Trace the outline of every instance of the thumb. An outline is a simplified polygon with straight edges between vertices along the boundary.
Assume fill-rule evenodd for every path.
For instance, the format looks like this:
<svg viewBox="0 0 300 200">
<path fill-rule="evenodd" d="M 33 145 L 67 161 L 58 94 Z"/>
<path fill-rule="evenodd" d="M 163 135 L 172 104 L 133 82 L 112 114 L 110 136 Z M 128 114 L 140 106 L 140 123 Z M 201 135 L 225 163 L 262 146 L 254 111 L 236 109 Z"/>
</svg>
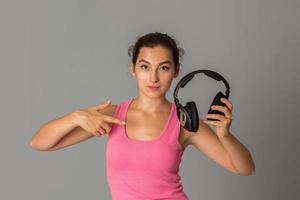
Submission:
<svg viewBox="0 0 300 200">
<path fill-rule="evenodd" d="M 93 107 L 92 109 L 94 110 L 98 110 L 106 108 L 109 104 L 110 106 L 111 100 L 107 100 L 106 102 L 100 104 Z"/>
</svg>

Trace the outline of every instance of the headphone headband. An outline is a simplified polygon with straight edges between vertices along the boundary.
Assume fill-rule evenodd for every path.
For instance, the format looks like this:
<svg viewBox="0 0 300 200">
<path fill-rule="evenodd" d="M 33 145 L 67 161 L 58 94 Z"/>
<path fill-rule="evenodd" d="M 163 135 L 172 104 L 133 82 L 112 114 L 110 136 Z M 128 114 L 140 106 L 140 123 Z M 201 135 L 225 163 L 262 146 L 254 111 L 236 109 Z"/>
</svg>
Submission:
<svg viewBox="0 0 300 200">
<path fill-rule="evenodd" d="M 180 80 L 176 86 L 176 87 L 173 94 L 175 102 L 177 106 L 179 105 L 179 101 L 177 97 L 178 92 L 179 88 L 183 88 L 191 79 L 193 79 L 195 74 L 200 73 L 204 73 L 205 75 L 210 77 L 218 81 L 222 81 L 226 87 L 226 91 L 225 94 L 227 98 L 229 97 L 230 89 L 230 87 L 228 83 L 225 78 L 218 73 L 217 72 L 205 69 L 201 69 L 203 70 L 196 70 L 191 72 L 187 74 Z"/>
</svg>

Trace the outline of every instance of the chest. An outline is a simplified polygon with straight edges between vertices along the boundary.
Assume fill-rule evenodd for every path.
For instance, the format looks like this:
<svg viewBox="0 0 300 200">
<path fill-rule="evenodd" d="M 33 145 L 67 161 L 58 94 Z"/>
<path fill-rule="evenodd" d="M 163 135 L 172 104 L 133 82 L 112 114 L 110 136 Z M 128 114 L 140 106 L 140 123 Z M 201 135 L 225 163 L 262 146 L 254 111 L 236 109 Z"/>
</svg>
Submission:
<svg viewBox="0 0 300 200">
<path fill-rule="evenodd" d="M 160 137 L 165 127 L 168 120 L 168 116 L 166 113 L 162 113 L 155 115 L 151 115 L 153 116 L 137 113 L 132 111 L 128 111 L 126 117 L 126 125 L 124 126 L 124 130 L 126 134 L 127 137 L 132 140 L 136 140 L 149 141 L 157 139 Z M 184 149 L 189 145 L 188 140 L 191 135 L 191 134 L 184 129 L 185 128 L 180 127 L 180 132 L 178 136 L 178 141 L 182 148 L 183 149 Z M 115 106 L 113 110 L 112 108 L 112 113 L 114 113 L 116 108 Z M 108 134 L 105 134 L 106 139 L 108 138 Z"/>
<path fill-rule="evenodd" d="M 132 140 L 137 140 L 148 141 L 157 139 L 162 135 L 166 128 L 169 118 L 169 117 L 166 113 L 162 113 L 155 115 L 151 115 L 153 116 L 138 113 L 133 111 L 128 111 L 126 118 L 126 124 L 124 127 L 125 133 L 128 138 Z M 188 141 L 189 133 L 187 133 L 181 126 L 179 135 L 177 139 L 183 149 L 185 149 L 188 144 L 187 141 Z"/>
<path fill-rule="evenodd" d="M 163 114 L 160 116 L 144 116 L 134 113 L 128 113 L 126 119 L 126 125 L 116 127 L 111 134 L 112 136 L 107 145 L 107 155 L 109 166 L 117 171 L 130 171 L 143 170 L 147 169 L 147 171 L 159 173 L 176 173 L 181 160 L 182 152 L 176 145 L 174 142 L 175 138 L 170 136 L 175 135 L 179 128 L 174 128 L 163 130 L 168 126 L 169 117 Z"/>
<path fill-rule="evenodd" d="M 153 140 L 159 138 L 163 132 L 167 123 L 168 119 L 168 115 L 167 115 L 163 113 L 155 115 L 147 115 L 129 111 L 127 114 L 126 120 L 125 131 L 128 138 L 134 140 Z"/>
</svg>

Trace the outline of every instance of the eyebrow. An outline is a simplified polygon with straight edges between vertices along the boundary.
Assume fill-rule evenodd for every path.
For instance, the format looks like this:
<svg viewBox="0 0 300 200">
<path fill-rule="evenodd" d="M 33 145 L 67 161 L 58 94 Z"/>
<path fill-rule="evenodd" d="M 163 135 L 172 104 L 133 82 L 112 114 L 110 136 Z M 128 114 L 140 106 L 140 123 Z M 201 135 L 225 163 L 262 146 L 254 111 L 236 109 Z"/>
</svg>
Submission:
<svg viewBox="0 0 300 200">
<path fill-rule="evenodd" d="M 164 64 L 172 64 L 171 61 L 167 60 L 165 61 L 164 61 L 160 63 L 159 64 L 159 65 Z M 149 64 L 151 63 L 143 59 L 142 59 L 138 62 L 144 62 Z"/>
</svg>

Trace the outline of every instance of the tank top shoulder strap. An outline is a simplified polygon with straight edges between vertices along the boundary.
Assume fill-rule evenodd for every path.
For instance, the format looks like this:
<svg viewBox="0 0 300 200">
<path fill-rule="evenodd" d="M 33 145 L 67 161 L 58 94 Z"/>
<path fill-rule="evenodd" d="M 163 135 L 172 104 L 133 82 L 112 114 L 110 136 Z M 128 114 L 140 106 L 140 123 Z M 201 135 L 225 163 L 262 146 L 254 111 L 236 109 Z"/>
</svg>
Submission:
<svg viewBox="0 0 300 200">
<path fill-rule="evenodd" d="M 116 108 L 113 114 L 113 117 L 117 118 L 121 120 L 124 120 L 126 108 L 127 107 L 130 100 L 126 100 L 128 101 L 122 101 L 116 105 Z M 120 125 L 113 123 L 111 129 L 110 133 L 109 134 L 109 140 L 113 140 L 111 139 L 116 138 L 120 136 L 121 136 L 123 128 L 122 130 L 122 126 L 124 125 Z"/>
<path fill-rule="evenodd" d="M 170 115 L 171 113 L 170 119 L 168 123 L 167 129 L 165 134 L 166 134 L 164 139 L 173 146 L 173 145 L 179 147 L 180 147 L 178 142 L 178 138 L 180 133 L 180 122 L 177 116 L 177 110 L 176 105 L 173 101 L 172 103 L 172 109 Z"/>
<path fill-rule="evenodd" d="M 117 105 L 116 109 L 113 115 L 113 116 L 118 118 L 122 120 L 126 119 L 125 118 L 126 110 L 131 100 L 126 100 L 128 101 L 123 101 L 118 104 Z"/>
<path fill-rule="evenodd" d="M 128 99 L 130 100 L 123 101 L 118 104 L 115 111 L 114 116 L 120 119 L 125 121 L 125 119 L 126 111 L 132 99 Z"/>
</svg>

